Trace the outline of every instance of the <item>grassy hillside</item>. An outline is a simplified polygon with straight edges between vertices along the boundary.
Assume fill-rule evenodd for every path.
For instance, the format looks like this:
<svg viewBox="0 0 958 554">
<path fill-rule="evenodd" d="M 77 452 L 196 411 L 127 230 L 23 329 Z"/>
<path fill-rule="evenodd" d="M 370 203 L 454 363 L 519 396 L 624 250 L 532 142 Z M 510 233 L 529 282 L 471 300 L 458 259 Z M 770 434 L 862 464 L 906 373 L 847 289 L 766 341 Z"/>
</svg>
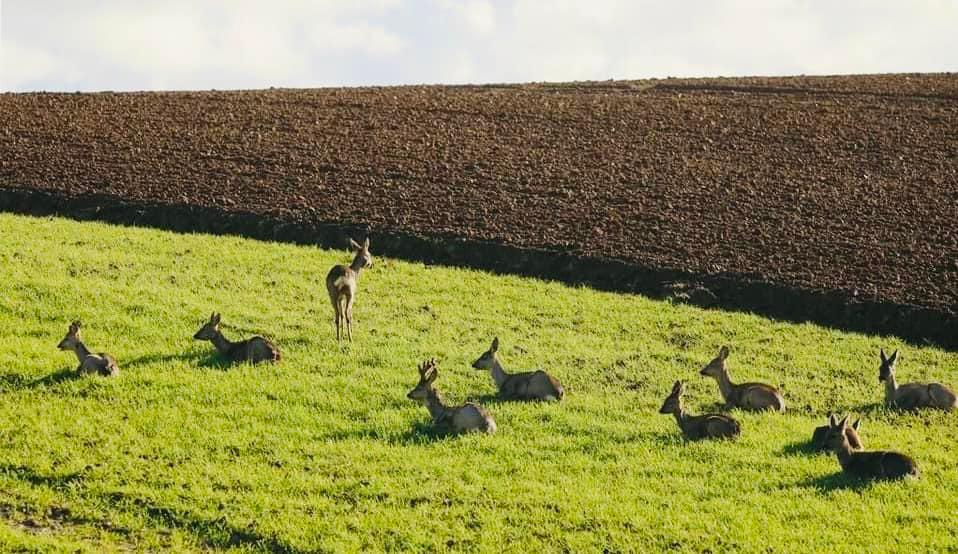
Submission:
<svg viewBox="0 0 958 554">
<path fill-rule="evenodd" d="M 0 550 L 235 549 L 253 551 L 459 550 L 630 551 L 944 551 L 958 546 L 957 414 L 890 412 L 879 404 L 878 347 L 903 349 L 899 380 L 942 379 L 958 387 L 958 354 L 903 344 L 893 338 L 868 337 L 524 279 L 380 259 L 361 279 L 353 345 L 336 346 L 323 279 L 331 264 L 348 261 L 347 252 L 0 214 L 0 546 Z M 790 409 L 785 416 L 736 413 L 744 433 L 736 442 L 684 443 L 672 418 L 656 413 L 677 377 L 689 381 L 688 407 L 696 412 L 717 407 L 716 383 L 696 374 L 724 343 L 733 347 L 729 363 L 734 379 L 764 380 L 782 387 Z M 842 478 L 834 456 L 810 454 L 802 446 L 830 409 L 864 415 L 863 438 L 869 448 L 895 447 L 915 456 L 924 474 L 919 481 L 864 486 Z M 450 401 L 476 400 L 488 407 L 499 424 L 497 435 L 442 438 L 428 434 L 428 412 L 404 397 L 417 381 L 416 363 L 432 355 L 440 359 L 439 387 Z M 501 341 L 500 356 L 508 369 L 547 368 L 564 383 L 568 397 L 558 405 L 498 403 L 490 377 L 468 366 L 497 334 Z M 276 367 L 223 366 L 209 345 L 190 338 L 213 310 L 222 312 L 228 338 L 264 332 L 277 341 L 285 359 Z M 115 355 L 123 373 L 116 379 L 74 376 L 75 356 L 55 349 L 72 319 L 83 319 L 87 345 Z"/>
</svg>

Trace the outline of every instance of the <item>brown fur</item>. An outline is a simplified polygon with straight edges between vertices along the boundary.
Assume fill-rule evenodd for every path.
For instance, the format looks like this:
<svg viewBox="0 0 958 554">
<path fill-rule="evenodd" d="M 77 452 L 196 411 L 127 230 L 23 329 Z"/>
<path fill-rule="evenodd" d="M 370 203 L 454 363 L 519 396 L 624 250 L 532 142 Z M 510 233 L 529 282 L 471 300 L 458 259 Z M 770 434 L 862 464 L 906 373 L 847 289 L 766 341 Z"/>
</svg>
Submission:
<svg viewBox="0 0 958 554">
<path fill-rule="evenodd" d="M 222 356 L 231 362 L 248 362 L 252 363 L 267 362 L 277 362 L 281 359 L 281 355 L 277 347 L 270 341 L 260 336 L 255 336 L 239 342 L 232 342 L 225 338 L 219 328 L 221 317 L 219 313 L 213 313 L 209 321 L 202 326 L 194 335 L 193 339 L 210 341 Z"/>
<path fill-rule="evenodd" d="M 433 384 L 438 376 L 437 363 L 432 359 L 425 362 L 419 366 L 420 382 L 406 395 L 410 399 L 419 401 L 429 410 L 435 429 L 442 433 L 483 432 L 489 434 L 494 434 L 497 428 L 494 420 L 487 410 L 473 403 L 469 403 L 456 407 L 447 407 Z"/>
<path fill-rule="evenodd" d="M 661 408 L 660 413 L 673 415 L 686 439 L 693 440 L 719 438 L 734 438 L 740 434 L 740 425 L 738 421 L 728 416 L 720 414 L 706 414 L 695 416 L 686 413 L 682 405 L 681 397 L 684 392 L 684 384 L 680 381 L 676 381 L 670 394 L 666 399 Z"/>
<path fill-rule="evenodd" d="M 701 375 L 713 377 L 717 382 L 727 408 L 736 407 L 756 411 L 769 410 L 781 412 L 785 412 L 785 404 L 783 396 L 775 387 L 762 383 L 753 383 L 734 384 L 725 365 L 729 352 L 728 346 L 723 346 L 720 350 L 718 356 L 702 369 Z"/>
<path fill-rule="evenodd" d="M 561 400 L 565 392 L 559 381 L 544 371 L 540 370 L 513 374 L 507 374 L 496 356 L 499 344 L 497 336 L 493 341 L 491 347 L 471 365 L 476 370 L 489 370 L 498 389 L 500 397 L 505 400 L 532 400 L 555 401 Z"/>
<path fill-rule="evenodd" d="M 66 335 L 58 345 L 59 349 L 73 351 L 79 360 L 77 372 L 87 374 L 96 374 L 111 377 L 119 376 L 119 369 L 116 360 L 107 353 L 91 353 L 83 342 L 80 333 L 81 325 L 80 321 L 73 321 L 70 326 Z"/>
<path fill-rule="evenodd" d="M 847 416 L 836 424 L 834 416 L 831 416 L 829 429 L 826 438 L 826 444 L 828 448 L 836 452 L 840 464 L 844 472 L 849 475 L 861 479 L 898 479 L 908 477 L 919 477 L 919 471 L 915 462 L 912 458 L 902 453 L 891 451 L 854 451 L 849 442 L 847 434 Z"/>
<path fill-rule="evenodd" d="M 886 357 L 883 348 L 880 352 L 881 364 L 879 370 L 879 381 L 884 382 L 886 387 L 885 398 L 887 404 L 904 410 L 913 410 L 921 408 L 932 408 L 950 411 L 958 407 L 958 396 L 948 387 L 940 383 L 909 383 L 902 385 L 897 384 L 895 374 L 898 358 L 898 350 L 894 351 L 890 357 Z"/>
<path fill-rule="evenodd" d="M 862 420 L 859 417 L 852 426 L 847 426 L 845 430 L 850 447 L 856 451 L 860 451 L 864 449 L 863 443 L 858 432 Z M 831 424 L 828 424 L 814 428 L 811 444 L 815 450 L 823 451 L 828 450 L 826 442 L 828 432 Z"/>
<path fill-rule="evenodd" d="M 326 277 L 326 286 L 334 312 L 334 321 L 337 341 L 341 340 L 344 328 L 348 340 L 352 341 L 352 312 L 358 285 L 359 274 L 364 267 L 371 267 L 373 262 L 369 249 L 370 240 L 366 238 L 362 246 L 350 239 L 349 243 L 355 254 L 352 262 L 349 266 L 337 265 L 330 270 Z"/>
</svg>

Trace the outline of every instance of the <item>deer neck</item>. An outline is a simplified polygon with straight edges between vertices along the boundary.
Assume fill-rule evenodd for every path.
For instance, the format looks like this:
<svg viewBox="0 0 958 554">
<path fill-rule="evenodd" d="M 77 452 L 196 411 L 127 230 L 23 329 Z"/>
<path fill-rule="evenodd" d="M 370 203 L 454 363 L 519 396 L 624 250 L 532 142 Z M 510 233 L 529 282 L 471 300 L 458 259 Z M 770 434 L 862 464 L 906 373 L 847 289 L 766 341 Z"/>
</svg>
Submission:
<svg viewBox="0 0 958 554">
<path fill-rule="evenodd" d="M 836 450 L 837 457 L 840 464 L 843 468 L 846 467 L 851 460 L 853 451 L 850 444 L 846 438 L 842 443 Z"/>
<path fill-rule="evenodd" d="M 211 341 L 219 353 L 223 354 L 227 354 L 234 343 L 225 338 L 225 337 L 218 329 L 211 340 Z"/>
<path fill-rule="evenodd" d="M 683 409 L 680 407 L 673 412 L 673 414 L 680 429 L 685 430 L 686 421 L 687 419 L 687 415 Z"/>
<path fill-rule="evenodd" d="M 426 402 L 426 406 L 434 422 L 437 422 L 441 420 L 448 414 L 449 410 L 444 404 L 440 395 L 435 389 L 430 389 L 427 396 Z"/>
<path fill-rule="evenodd" d="M 507 379 L 508 375 L 505 371 L 501 364 L 499 363 L 498 359 L 494 357 L 492 363 L 490 370 L 493 379 L 497 387 L 501 387 Z"/>
<path fill-rule="evenodd" d="M 894 400 L 896 392 L 898 388 L 897 382 L 894 373 L 890 373 L 885 382 L 885 391 L 886 401 L 890 401 Z"/>
<path fill-rule="evenodd" d="M 357 255 L 352 262 L 349 267 L 355 274 L 357 278 L 364 266 L 364 261 L 362 257 Z"/>
<path fill-rule="evenodd" d="M 733 395 L 734 386 L 727 370 L 723 369 L 716 378 L 721 394 L 727 402 Z"/>
<path fill-rule="evenodd" d="M 76 356 L 81 364 L 85 359 L 85 358 L 91 354 L 91 352 L 85 345 L 81 340 L 77 340 L 76 344 L 73 349 Z"/>
</svg>

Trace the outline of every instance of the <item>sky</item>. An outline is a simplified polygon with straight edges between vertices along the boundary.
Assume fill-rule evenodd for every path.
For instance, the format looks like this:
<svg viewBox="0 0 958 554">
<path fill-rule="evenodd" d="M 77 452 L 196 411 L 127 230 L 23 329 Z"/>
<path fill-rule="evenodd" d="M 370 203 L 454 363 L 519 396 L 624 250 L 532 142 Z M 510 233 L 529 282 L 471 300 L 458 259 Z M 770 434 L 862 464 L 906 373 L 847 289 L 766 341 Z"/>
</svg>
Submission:
<svg viewBox="0 0 958 554">
<path fill-rule="evenodd" d="M 207 90 L 442 83 L 447 84 L 728 76 L 958 71 L 958 0 L 362 0 L 0 0 L 0 91 Z"/>
</svg>

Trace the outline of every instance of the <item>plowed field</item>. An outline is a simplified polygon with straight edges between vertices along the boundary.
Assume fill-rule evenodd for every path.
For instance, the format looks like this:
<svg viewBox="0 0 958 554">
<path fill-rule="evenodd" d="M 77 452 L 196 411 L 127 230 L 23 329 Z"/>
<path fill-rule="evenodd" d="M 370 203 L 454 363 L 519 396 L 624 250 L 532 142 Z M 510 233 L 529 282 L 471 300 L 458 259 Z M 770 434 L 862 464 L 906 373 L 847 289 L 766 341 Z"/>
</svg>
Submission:
<svg viewBox="0 0 958 554">
<path fill-rule="evenodd" d="M 958 74 L 833 77 L 623 81 L 597 83 L 451 87 L 445 86 L 296 90 L 0 95 L 0 188 L 39 189 L 73 197 L 97 194 L 116 202 L 187 205 L 267 215 L 297 222 L 342 222 L 431 236 L 455 236 L 620 260 L 642 266 L 740 277 L 805 288 L 841 291 L 851 297 L 958 311 Z"/>
</svg>

